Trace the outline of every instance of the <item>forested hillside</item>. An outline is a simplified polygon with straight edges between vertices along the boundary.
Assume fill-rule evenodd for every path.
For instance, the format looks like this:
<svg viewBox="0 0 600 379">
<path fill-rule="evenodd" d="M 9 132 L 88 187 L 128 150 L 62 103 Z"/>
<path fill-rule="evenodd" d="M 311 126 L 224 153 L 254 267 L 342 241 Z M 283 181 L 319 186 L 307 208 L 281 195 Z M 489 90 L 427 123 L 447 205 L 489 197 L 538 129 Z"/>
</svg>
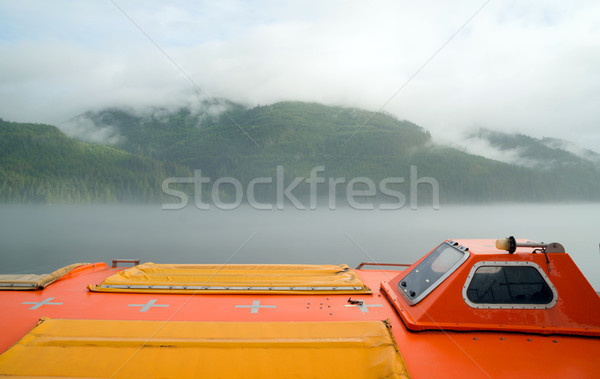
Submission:
<svg viewBox="0 0 600 379">
<path fill-rule="evenodd" d="M 336 189 L 335 196 L 344 197 L 346 186 L 352 178 L 367 178 L 376 184 L 385 178 L 403 178 L 389 187 L 409 197 L 412 181 L 429 176 L 439 183 L 439 202 L 532 201 L 600 201 L 600 178 L 598 164 L 578 157 L 556 146 L 557 140 L 541 141 L 525 136 L 513 136 L 495 132 L 481 132 L 477 138 L 485 138 L 507 156 L 516 148 L 525 153 L 528 162 L 541 162 L 545 164 L 531 166 L 514 162 L 500 161 L 469 153 L 465 149 L 435 144 L 425 129 L 387 114 L 311 103 L 286 102 L 247 109 L 240 105 L 223 101 L 220 110 L 214 108 L 169 110 L 156 108 L 141 112 L 124 108 L 85 113 L 71 121 L 71 125 L 86 125 L 87 130 L 111 130 L 113 146 L 84 143 L 64 135 L 54 126 L 0 122 L 0 174 L 3 179 L 0 189 L 0 199 L 5 201 L 78 202 L 134 201 L 147 202 L 164 200 L 161 181 L 173 176 L 192 178 L 195 169 L 211 180 L 203 185 L 203 195 L 210 195 L 212 183 L 219 178 L 230 177 L 240 182 L 245 190 L 254 178 L 267 177 L 273 180 L 254 187 L 256 199 L 266 202 L 275 202 L 279 184 L 287 185 L 296 178 L 302 178 L 293 193 L 300 198 L 308 196 L 312 187 L 307 181 L 315 167 L 324 167 L 319 173 L 320 178 L 343 178 L 343 185 Z M 432 202 L 433 186 L 425 184 L 418 187 L 420 202 Z M 330 196 L 332 188 L 325 183 L 317 187 L 317 195 Z M 217 188 L 225 198 L 232 195 L 233 185 Z M 185 184 L 178 187 L 193 195 L 193 186 Z M 283 183 L 277 183 L 277 166 L 283 175 Z M 386 194 L 376 194 L 385 202 Z M 369 189 L 359 182 L 358 189 Z"/>
<path fill-rule="evenodd" d="M 122 201 L 140 202 L 159 201 L 163 195 L 160 186 L 164 177 L 176 174 L 189 175 L 188 170 L 171 163 L 166 164 L 155 160 L 141 157 L 113 147 L 84 143 L 66 136 L 54 126 L 38 124 L 27 124 L 7 122 L 0 119 L 0 200 L 13 202 L 74 203 L 109 202 Z"/>
<path fill-rule="evenodd" d="M 390 115 L 351 108 L 335 107 L 312 103 L 284 102 L 249 109 L 229 104 L 227 110 L 229 117 L 224 113 L 218 116 L 182 109 L 172 113 L 157 109 L 142 116 L 120 109 L 110 109 L 84 115 L 100 127 L 111 125 L 123 136 L 120 147 L 128 150 L 174 161 L 193 169 L 202 170 L 203 175 L 212 177 L 233 176 L 245 184 L 254 178 L 264 176 L 275 177 L 277 164 L 284 167 L 287 183 L 295 177 L 309 178 L 311 169 L 317 166 L 325 166 L 324 177 L 368 177 L 376 183 L 385 177 L 401 177 L 407 180 L 397 188 L 408 195 L 411 164 L 417 168 L 419 177 L 434 177 L 440 184 L 440 200 L 449 202 L 515 201 L 598 200 L 600 196 L 600 181 L 596 167 L 555 167 L 545 170 L 502 162 L 470 154 L 460 149 L 434 144 L 427 130 L 407 121 L 401 121 Z M 275 186 L 260 186 L 258 195 L 273 200 Z M 307 193 L 309 185 L 303 182 L 294 192 L 300 195 Z M 423 200 L 429 196 L 429 186 L 422 186 Z M 321 186 L 321 194 L 325 195 L 328 188 Z M 554 158 L 561 159 L 560 151 Z"/>
</svg>

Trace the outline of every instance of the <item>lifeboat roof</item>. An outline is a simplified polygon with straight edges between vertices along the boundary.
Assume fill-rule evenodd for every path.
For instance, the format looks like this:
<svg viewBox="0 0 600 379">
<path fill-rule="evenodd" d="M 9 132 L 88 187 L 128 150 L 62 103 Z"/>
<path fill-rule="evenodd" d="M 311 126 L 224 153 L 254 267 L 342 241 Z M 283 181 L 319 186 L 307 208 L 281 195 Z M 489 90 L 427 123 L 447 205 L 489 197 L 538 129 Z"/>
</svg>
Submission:
<svg viewBox="0 0 600 379">
<path fill-rule="evenodd" d="M 139 264 L 138 260 L 124 260 L 137 266 L 126 268 L 99 263 L 70 265 L 47 276 L 0 276 L 0 331 L 0 375 L 30 376 L 145 377 L 217 376 L 254 378 L 299 376 L 316 378 L 377 377 L 437 377 L 442 375 L 474 378 L 528 376 L 596 377 L 600 369 L 600 299 L 562 246 L 508 238 L 497 245 L 495 240 L 446 240 L 413 265 L 371 263 L 352 269 L 345 265 L 217 265 Z M 545 360 L 530 358 L 532 352 Z"/>
</svg>

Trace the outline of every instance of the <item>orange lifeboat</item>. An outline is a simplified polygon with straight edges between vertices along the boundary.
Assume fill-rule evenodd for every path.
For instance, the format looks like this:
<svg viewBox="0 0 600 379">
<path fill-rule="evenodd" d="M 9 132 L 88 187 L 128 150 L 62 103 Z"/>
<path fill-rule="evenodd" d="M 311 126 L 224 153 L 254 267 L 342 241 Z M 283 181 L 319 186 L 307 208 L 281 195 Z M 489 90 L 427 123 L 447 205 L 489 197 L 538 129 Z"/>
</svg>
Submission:
<svg viewBox="0 0 600 379">
<path fill-rule="evenodd" d="M 455 377 L 597 377 L 600 367 L 600 298 L 559 243 L 547 244 L 511 238 L 503 240 L 447 240 L 412 265 L 364 263 L 354 270 L 345 265 L 182 265 L 143 263 L 129 268 L 110 267 L 104 263 L 71 265 L 46 276 L 0 276 L 0 330 L 0 376 L 112 377 L 221 377 L 225 378 L 304 377 L 308 378 Z"/>
</svg>

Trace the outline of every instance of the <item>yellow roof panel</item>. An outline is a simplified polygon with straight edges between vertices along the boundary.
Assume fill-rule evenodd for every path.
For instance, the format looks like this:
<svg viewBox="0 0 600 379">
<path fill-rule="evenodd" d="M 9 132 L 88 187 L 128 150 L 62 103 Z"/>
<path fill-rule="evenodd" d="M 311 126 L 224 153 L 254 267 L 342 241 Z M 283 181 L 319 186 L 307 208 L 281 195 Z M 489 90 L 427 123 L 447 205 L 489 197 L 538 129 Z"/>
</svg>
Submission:
<svg viewBox="0 0 600 379">
<path fill-rule="evenodd" d="M 38 325 L 10 349 L 0 356 L 0 375 L 33 376 L 142 378 L 155 377 L 259 378 L 286 378 L 290 377 L 309 378 L 399 378 L 410 377 L 386 321 L 322 322 L 199 322 L 153 321 L 79 320 L 43 319 Z"/>
<path fill-rule="evenodd" d="M 354 271 L 346 265 L 232 265 L 163 264 L 145 263 L 117 273 L 104 280 L 101 284 L 89 287 L 91 291 L 107 292 L 198 293 L 294 293 L 299 294 L 319 292 L 344 294 L 371 293 Z"/>
<path fill-rule="evenodd" d="M 60 268 L 49 274 L 4 274 L 0 275 L 0 290 L 37 290 L 42 289 L 59 279 L 74 269 L 80 266 L 86 265 L 88 263 L 76 263 Z"/>
</svg>

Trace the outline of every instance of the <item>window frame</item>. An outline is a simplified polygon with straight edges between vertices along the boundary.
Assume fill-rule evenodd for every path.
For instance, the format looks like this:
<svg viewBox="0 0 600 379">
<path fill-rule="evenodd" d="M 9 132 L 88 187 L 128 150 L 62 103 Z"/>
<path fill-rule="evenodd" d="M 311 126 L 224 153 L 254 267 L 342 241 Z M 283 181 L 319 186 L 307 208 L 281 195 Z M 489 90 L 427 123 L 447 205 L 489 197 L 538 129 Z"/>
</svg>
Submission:
<svg viewBox="0 0 600 379">
<path fill-rule="evenodd" d="M 419 266 L 426 258 L 403 277 L 397 284 L 398 290 L 409 305 L 415 305 L 421 301 L 433 291 L 462 265 L 469 258 L 470 254 L 467 247 L 460 245 L 456 242 L 450 240 L 444 242 L 431 251 L 430 254 L 445 244 L 463 254 L 463 256 L 441 276 L 428 287 L 421 294 L 415 298 L 410 298 L 400 287 L 400 283 L 415 270 L 419 267 Z"/>
<path fill-rule="evenodd" d="M 550 280 L 542 268 L 537 263 L 526 261 L 481 261 L 473 265 L 470 271 L 466 281 L 463 287 L 462 293 L 463 299 L 470 307 L 478 309 L 550 309 L 556 305 L 558 298 L 558 294 L 555 287 Z M 546 283 L 550 289 L 553 295 L 551 302 L 544 304 L 523 304 L 501 303 L 497 304 L 489 303 L 475 303 L 470 300 L 467 295 L 467 291 L 478 268 L 483 267 L 509 267 L 514 266 L 531 267 L 535 268 Z"/>
</svg>

